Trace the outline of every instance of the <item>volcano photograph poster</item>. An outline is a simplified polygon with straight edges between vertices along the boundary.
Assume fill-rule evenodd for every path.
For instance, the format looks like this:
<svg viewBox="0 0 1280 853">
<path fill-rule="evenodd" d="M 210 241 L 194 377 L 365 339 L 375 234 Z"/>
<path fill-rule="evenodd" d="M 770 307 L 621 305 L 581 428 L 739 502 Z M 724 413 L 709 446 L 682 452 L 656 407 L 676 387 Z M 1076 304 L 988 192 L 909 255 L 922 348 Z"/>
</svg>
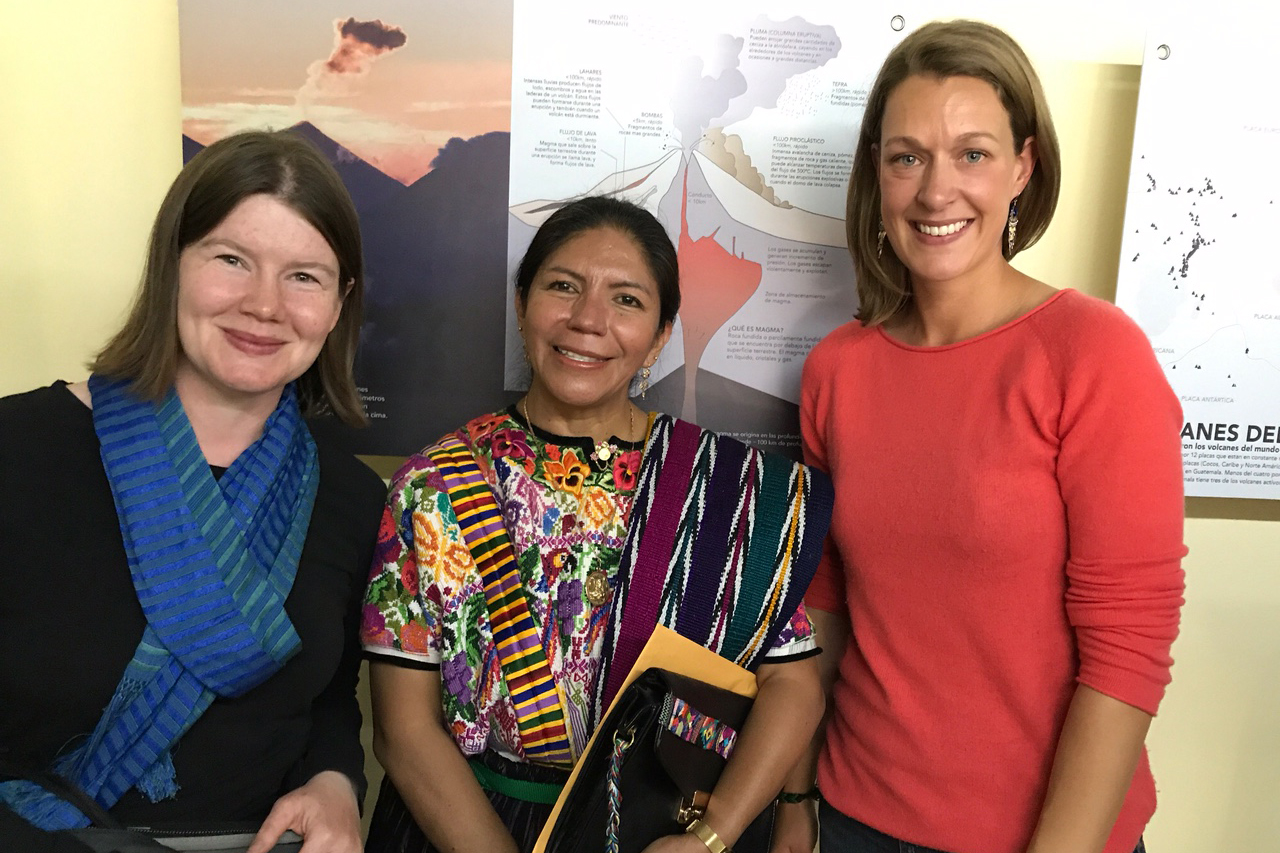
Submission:
<svg viewBox="0 0 1280 853">
<path fill-rule="evenodd" d="M 356 375 L 371 426 L 342 434 L 353 453 L 405 457 L 478 414 L 500 408 L 516 396 L 503 390 L 507 187 L 510 118 L 511 0 L 448 2 L 345 0 L 262 2 L 254 0 L 181 0 L 179 6 L 183 107 L 184 161 L 223 136 L 245 129 L 293 129 L 317 145 L 336 168 L 353 199 L 361 224 L 365 262 L 364 319 Z"/>
<path fill-rule="evenodd" d="M 852 148 L 868 87 L 884 55 L 901 36 L 886 13 L 808 1 L 781 4 L 566 2 L 549 7 L 524 0 L 449 2 L 349 0 L 262 3 L 255 0 L 180 0 L 184 161 L 227 134 L 246 129 L 291 129 L 312 141 L 336 167 L 353 198 L 363 229 L 366 279 L 363 328 L 356 373 L 371 427 L 343 434 L 352 452 L 405 457 L 468 419 L 516 400 L 528 382 L 511 310 L 513 269 L 537 226 L 562 204 L 587 194 L 613 194 L 642 204 L 664 223 L 679 251 L 683 308 L 642 404 L 798 457 L 799 378 L 804 356 L 821 337 L 856 313 L 856 293 L 844 239 L 843 206 Z"/>
</svg>

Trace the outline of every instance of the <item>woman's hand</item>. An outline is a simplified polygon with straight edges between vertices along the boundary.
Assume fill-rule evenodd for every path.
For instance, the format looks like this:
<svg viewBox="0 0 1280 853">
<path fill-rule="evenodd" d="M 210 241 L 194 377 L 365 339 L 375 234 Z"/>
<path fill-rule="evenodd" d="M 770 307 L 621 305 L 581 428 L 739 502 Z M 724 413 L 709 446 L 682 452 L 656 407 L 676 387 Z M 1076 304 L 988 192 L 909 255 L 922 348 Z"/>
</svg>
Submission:
<svg viewBox="0 0 1280 853">
<path fill-rule="evenodd" d="M 304 839 L 302 853 L 359 853 L 362 849 L 359 811 L 354 788 L 350 780 L 342 773 L 330 770 L 318 773 L 307 783 L 278 799 L 246 853 L 267 853 L 286 830 L 292 830 Z"/>
</svg>

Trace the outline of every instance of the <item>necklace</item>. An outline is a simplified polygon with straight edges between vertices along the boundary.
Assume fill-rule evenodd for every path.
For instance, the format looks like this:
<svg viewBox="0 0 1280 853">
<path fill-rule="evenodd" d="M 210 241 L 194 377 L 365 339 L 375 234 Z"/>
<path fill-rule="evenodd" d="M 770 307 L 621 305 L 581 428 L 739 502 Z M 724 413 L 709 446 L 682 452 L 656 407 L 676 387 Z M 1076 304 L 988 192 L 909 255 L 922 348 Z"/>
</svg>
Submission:
<svg viewBox="0 0 1280 853">
<path fill-rule="evenodd" d="M 598 607 L 608 602 L 612 594 L 612 589 L 606 571 L 602 569 L 594 569 L 588 573 L 583 583 L 583 593 L 592 607 Z M 602 439 L 587 457 L 598 466 L 598 470 L 604 470 L 611 459 L 619 453 L 618 445 Z M 634 435 L 634 406 L 628 406 L 628 436 Z M 526 396 L 521 402 L 521 410 L 529 427 L 533 430 L 533 424 L 529 415 Z M 611 499 L 612 511 L 610 521 L 617 516 L 617 507 Z M 583 525 L 579 520 L 579 529 Z"/>
<path fill-rule="evenodd" d="M 616 443 L 603 439 L 597 443 L 587 457 L 599 470 L 605 470 L 611 459 L 618 455 L 619 449 Z M 634 406 L 628 405 L 628 441 L 634 433 Z M 521 400 L 522 412 L 527 422 L 532 429 L 533 425 L 528 412 L 527 395 Z"/>
</svg>

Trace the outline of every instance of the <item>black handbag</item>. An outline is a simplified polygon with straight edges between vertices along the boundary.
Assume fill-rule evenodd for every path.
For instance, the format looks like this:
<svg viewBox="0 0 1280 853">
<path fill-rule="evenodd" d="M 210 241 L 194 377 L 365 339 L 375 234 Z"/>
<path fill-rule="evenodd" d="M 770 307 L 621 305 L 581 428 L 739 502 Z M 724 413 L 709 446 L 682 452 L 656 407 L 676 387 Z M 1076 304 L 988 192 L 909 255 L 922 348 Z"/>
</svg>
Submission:
<svg viewBox="0 0 1280 853">
<path fill-rule="evenodd" d="M 620 805 L 615 833 L 619 853 L 638 853 L 659 837 L 683 832 L 690 821 L 701 817 L 711 793 L 728 760 L 716 751 L 685 739 L 668 726 L 674 711 L 678 716 L 682 707 L 739 732 L 750 711 L 752 699 L 698 680 L 660 669 L 649 669 L 626 688 L 602 723 L 588 752 L 580 760 L 580 768 L 548 838 L 547 853 L 601 853 L 610 830 L 610 773 L 616 751 L 620 754 L 615 785 Z M 733 846 L 736 853 L 767 853 L 772 835 L 774 806 L 771 802 Z"/>
</svg>

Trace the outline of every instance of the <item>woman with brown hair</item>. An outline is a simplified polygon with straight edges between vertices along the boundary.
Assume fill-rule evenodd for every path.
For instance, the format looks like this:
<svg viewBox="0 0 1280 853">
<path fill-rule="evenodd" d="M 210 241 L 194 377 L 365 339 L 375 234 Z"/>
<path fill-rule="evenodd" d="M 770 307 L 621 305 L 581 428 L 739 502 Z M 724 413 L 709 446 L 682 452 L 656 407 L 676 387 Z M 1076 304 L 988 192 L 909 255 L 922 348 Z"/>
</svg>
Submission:
<svg viewBox="0 0 1280 853">
<path fill-rule="evenodd" d="M 303 836 L 309 852 L 353 853 L 361 848 L 358 806 L 364 787 L 357 701 L 359 596 L 372 547 L 382 491 L 377 475 L 312 431 L 307 420 L 330 412 L 353 426 L 365 421 L 351 371 L 360 328 L 363 281 L 360 236 L 355 210 L 335 171 L 311 145 L 289 133 L 250 132 L 228 137 L 197 154 L 174 181 L 156 217 L 139 295 L 124 326 L 93 361 L 89 381 L 51 386 L 0 400 L 0 488 L 7 504 L 0 522 L 0 752 L 9 781 L 0 781 L 0 834 L 25 850 L 87 849 L 45 831 L 86 827 L 90 815 L 30 779 L 49 778 L 86 796 L 85 809 L 129 826 L 202 828 L 243 821 L 257 833 L 252 852 L 269 850 L 287 828 Z"/>
<path fill-rule="evenodd" d="M 809 355 L 803 378 L 801 422 L 807 461 L 831 474 L 838 496 L 827 552 L 806 600 L 820 638 L 831 705 L 821 750 L 796 770 L 795 786 L 816 779 L 822 791 L 821 838 L 823 850 L 936 850 L 954 853 L 1126 853 L 1138 849 L 1156 794 L 1142 743 L 1167 683 L 1183 592 L 1180 409 L 1141 330 L 1110 303 L 1036 281 L 1008 263 L 1046 230 L 1058 200 L 1058 145 L 1041 86 L 1024 53 L 1008 35 L 984 23 L 930 23 L 905 38 L 886 60 L 869 96 L 849 186 L 847 226 L 860 300 L 858 319 L 834 331 Z M 796 850 L 812 844 L 812 828 L 798 806 L 787 806 Z"/>
</svg>

